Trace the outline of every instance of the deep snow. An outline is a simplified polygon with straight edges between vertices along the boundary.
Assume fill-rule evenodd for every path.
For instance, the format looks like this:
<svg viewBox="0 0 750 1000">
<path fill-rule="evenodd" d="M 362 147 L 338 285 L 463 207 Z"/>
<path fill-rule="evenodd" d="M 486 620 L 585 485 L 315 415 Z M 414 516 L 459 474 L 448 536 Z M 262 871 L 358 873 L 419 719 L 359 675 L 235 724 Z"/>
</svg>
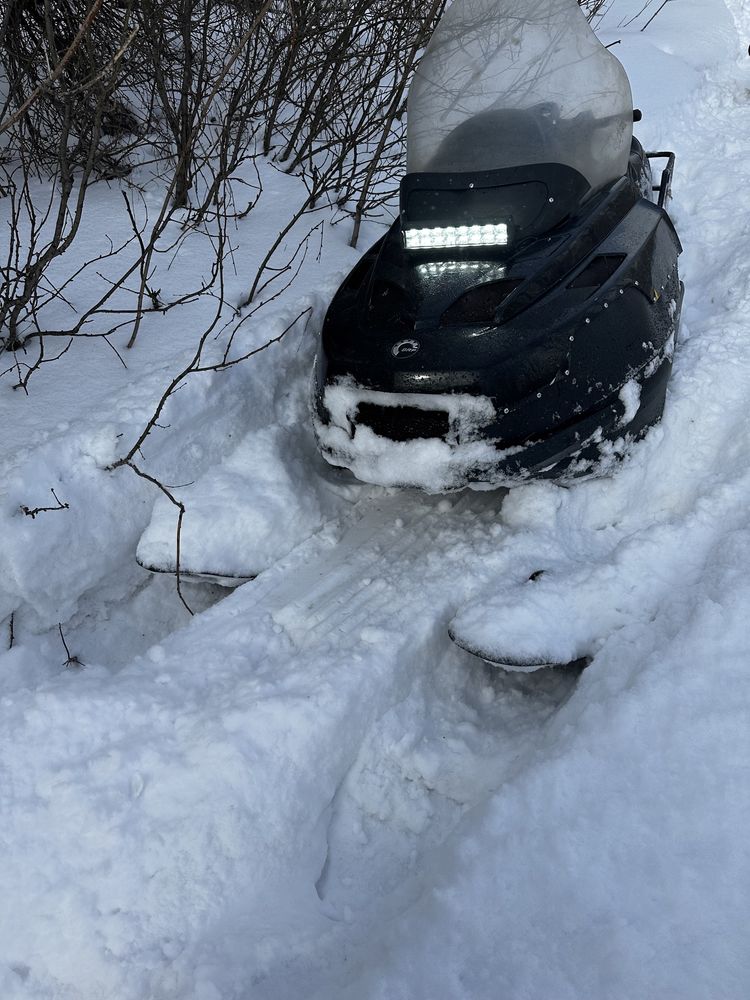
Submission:
<svg viewBox="0 0 750 1000">
<path fill-rule="evenodd" d="M 674 997 L 743 1000 L 750 994 L 750 788 L 749 435 L 750 358 L 746 191 L 750 185 L 750 16 L 739 0 L 671 0 L 645 33 L 618 26 L 629 5 L 613 3 L 601 32 L 629 70 L 646 146 L 678 152 L 672 211 L 684 245 L 685 307 L 665 419 L 611 477 L 563 489 L 540 483 L 511 491 L 434 497 L 361 486 L 327 473 L 315 457 L 306 404 L 315 325 L 340 273 L 354 258 L 342 229 L 328 227 L 324 253 L 247 336 L 262 343 L 310 303 L 315 313 L 277 346 L 225 374 L 195 377 L 177 394 L 143 454 L 145 467 L 184 487 L 187 551 L 200 561 L 209 553 L 261 576 L 233 592 L 186 584 L 191 621 L 167 577 L 149 577 L 134 557 L 169 559 L 173 509 L 127 469 L 103 470 L 137 434 L 164 386 L 184 361 L 202 316 L 145 327 L 125 372 L 110 351 L 83 344 L 38 376 L 27 400 L 0 378 L 0 457 L 0 626 L 15 612 L 15 647 L 0 654 L 0 996 L 9 1000 L 249 1000 L 310 998 L 445 1000 Z M 448 625 L 455 630 L 537 656 L 594 656 L 586 671 L 496 672 L 449 643 Z M 261 204 L 237 235 L 252 255 L 278 222 Z M 30 519 L 18 507 L 47 505 L 50 487 L 71 507 Z M 102 191 L 90 232 L 93 241 L 118 193 Z M 65 669 L 57 622 L 84 667 Z"/>
</svg>

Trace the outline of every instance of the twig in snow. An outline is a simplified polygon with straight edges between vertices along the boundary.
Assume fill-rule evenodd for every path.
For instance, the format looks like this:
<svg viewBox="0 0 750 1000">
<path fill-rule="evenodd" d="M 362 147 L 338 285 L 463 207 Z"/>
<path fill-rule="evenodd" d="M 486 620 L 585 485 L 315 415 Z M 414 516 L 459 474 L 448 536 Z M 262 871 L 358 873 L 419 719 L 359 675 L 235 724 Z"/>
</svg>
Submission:
<svg viewBox="0 0 750 1000">
<path fill-rule="evenodd" d="M 14 647 L 15 639 L 14 626 L 15 612 L 13 612 L 10 617 L 9 624 L 9 641 L 8 650 L 12 649 Z"/>
<path fill-rule="evenodd" d="M 33 520 L 39 513 L 67 509 L 69 509 L 69 503 L 60 501 L 55 492 L 51 487 L 50 493 L 51 492 L 58 506 L 38 507 L 31 509 L 25 505 L 20 506 L 21 511 L 27 516 L 30 516 Z"/>
<path fill-rule="evenodd" d="M 152 415 L 139 437 L 126 454 L 107 467 L 108 471 L 113 471 L 122 466 L 129 465 L 135 470 L 130 462 L 136 454 L 142 454 L 141 447 L 153 428 L 158 425 L 163 409 L 173 394 L 183 387 L 186 379 L 193 374 L 223 371 L 249 359 L 282 341 L 302 317 L 311 315 L 312 307 L 303 310 L 275 337 L 271 338 L 259 346 L 231 359 L 227 357 L 228 349 L 221 360 L 213 364 L 202 362 L 202 353 L 207 341 L 211 335 L 218 319 L 218 312 L 213 322 L 204 332 L 193 357 L 187 366 L 175 376 L 165 390 Z M 238 322 L 237 328 L 254 314 L 250 313 Z M 230 338 L 234 336 L 235 329 Z"/>
<path fill-rule="evenodd" d="M 184 515 L 186 510 L 185 505 L 172 494 L 169 489 L 157 479 L 137 467 L 129 458 L 123 463 L 129 467 L 140 477 L 155 485 L 179 511 L 176 532 L 176 588 L 179 599 L 191 616 L 195 614 L 188 604 L 182 592 L 181 585 L 181 534 Z"/>
<path fill-rule="evenodd" d="M 646 30 L 646 29 L 658 15 L 661 11 L 666 5 L 670 0 L 663 0 L 663 1 L 654 14 L 649 19 L 640 30 L 642 32 Z"/>
<path fill-rule="evenodd" d="M 58 628 L 61 640 L 66 653 L 67 658 L 63 665 L 68 668 L 79 668 L 86 665 L 80 660 L 78 656 L 72 655 L 66 642 L 63 632 L 61 623 L 59 623 Z"/>
<path fill-rule="evenodd" d="M 618 25 L 618 28 L 627 27 L 641 16 L 652 4 L 653 0 L 646 0 L 646 1 L 639 11 L 634 15 L 627 19 L 621 20 Z"/>
</svg>

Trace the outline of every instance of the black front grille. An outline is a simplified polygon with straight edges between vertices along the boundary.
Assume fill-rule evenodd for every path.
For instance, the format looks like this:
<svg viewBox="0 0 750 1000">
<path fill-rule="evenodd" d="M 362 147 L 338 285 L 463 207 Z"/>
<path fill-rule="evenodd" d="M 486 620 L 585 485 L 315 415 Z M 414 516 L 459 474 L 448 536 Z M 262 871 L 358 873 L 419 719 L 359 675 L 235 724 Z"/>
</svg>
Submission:
<svg viewBox="0 0 750 1000">
<path fill-rule="evenodd" d="M 403 442 L 419 439 L 435 438 L 446 440 L 450 427 L 449 413 L 441 410 L 424 410 L 408 406 L 382 406 L 370 403 L 361 403 L 357 409 L 356 423 L 367 426 L 377 435 L 394 441 Z"/>
</svg>

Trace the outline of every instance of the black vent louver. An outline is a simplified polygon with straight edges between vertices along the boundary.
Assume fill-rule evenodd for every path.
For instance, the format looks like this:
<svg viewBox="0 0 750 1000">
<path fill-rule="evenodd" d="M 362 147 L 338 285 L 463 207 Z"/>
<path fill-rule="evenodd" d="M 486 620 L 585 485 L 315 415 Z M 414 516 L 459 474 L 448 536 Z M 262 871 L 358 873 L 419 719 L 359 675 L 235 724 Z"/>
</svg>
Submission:
<svg viewBox="0 0 750 1000">
<path fill-rule="evenodd" d="M 440 322 L 440 326 L 492 324 L 497 309 L 516 287 L 521 284 L 523 279 L 506 279 L 498 281 L 485 283 L 476 286 L 465 293 L 444 311 Z"/>
</svg>

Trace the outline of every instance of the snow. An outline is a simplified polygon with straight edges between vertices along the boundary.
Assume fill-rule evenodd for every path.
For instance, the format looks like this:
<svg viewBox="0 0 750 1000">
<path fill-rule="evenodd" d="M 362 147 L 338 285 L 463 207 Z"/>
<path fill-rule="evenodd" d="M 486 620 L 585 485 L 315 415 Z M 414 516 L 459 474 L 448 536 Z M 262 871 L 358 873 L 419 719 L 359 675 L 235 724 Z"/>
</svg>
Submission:
<svg viewBox="0 0 750 1000">
<path fill-rule="evenodd" d="M 186 503 L 184 555 L 204 565 L 210 555 L 261 575 L 234 591 L 184 582 L 190 617 L 168 576 L 149 576 L 135 561 L 173 559 L 173 506 L 129 469 L 106 470 L 136 439 L 165 386 L 192 353 L 203 319 L 199 310 L 149 317 L 125 369 L 104 345 L 81 344 L 33 378 L 26 398 L 0 377 L 0 629 L 15 642 L 0 655 L 0 995 L 6 1000 L 302 1000 L 491 1000 L 662 998 L 744 1000 L 750 992 L 749 674 L 750 442 L 747 420 L 750 357 L 746 201 L 750 180 L 748 10 L 736 0 L 669 3 L 645 32 L 617 25 L 643 4 L 612 3 L 600 30 L 630 73 L 646 146 L 678 152 L 672 212 L 685 249 L 680 265 L 687 291 L 664 418 L 609 477 L 564 488 L 537 482 L 506 491 L 431 496 L 352 483 L 317 459 L 306 405 L 315 331 L 337 279 L 356 257 L 328 218 L 323 255 L 306 263 L 298 282 L 246 329 L 247 345 L 265 343 L 308 306 L 314 311 L 278 344 L 230 371 L 191 376 L 175 394 L 138 460 Z M 249 263 L 228 279 L 234 297 L 278 228 L 279 190 L 292 202 L 295 181 L 268 172 L 268 197 L 237 230 Z M 511 674 L 494 670 L 448 641 L 448 627 L 496 649 L 509 645 L 535 659 L 592 656 L 589 667 Z M 94 219 L 117 219 L 118 191 L 102 188 Z M 201 256 L 196 245 L 174 287 L 187 287 Z M 69 506 L 27 517 L 20 509 L 55 505 L 50 490 Z M 79 665 L 67 665 L 57 623 Z"/>
<path fill-rule="evenodd" d="M 640 398 L 641 394 L 640 385 L 635 379 L 630 379 L 624 384 L 619 393 L 619 397 L 624 406 L 624 411 L 621 420 L 622 426 L 625 426 L 631 422 L 637 413 L 640 403 Z"/>
<path fill-rule="evenodd" d="M 315 431 L 325 458 L 335 466 L 346 466 L 359 479 L 384 486 L 411 485 L 435 494 L 465 485 L 471 471 L 481 489 L 483 473 L 485 484 L 493 484 L 499 454 L 512 454 L 512 448 L 500 453 L 492 444 L 475 440 L 477 429 L 491 422 L 495 416 L 495 408 L 490 398 L 460 393 L 449 394 L 390 393 L 371 390 L 356 384 L 351 378 L 343 378 L 325 386 L 324 403 L 330 417 L 327 425 L 313 415 Z M 362 402 L 384 408 L 405 406 L 426 411 L 438 411 L 446 414 L 449 430 L 446 439 L 425 438 L 395 443 L 381 436 L 366 425 L 355 426 L 357 410 Z"/>
<path fill-rule="evenodd" d="M 318 457 L 311 435 L 299 432 L 307 417 L 307 394 L 299 394 L 283 422 L 248 432 L 234 451 L 218 466 L 212 466 L 201 478 L 172 492 L 186 507 L 181 530 L 181 571 L 247 579 L 256 576 L 336 517 L 345 517 L 347 509 L 362 490 L 330 473 Z M 176 539 L 178 508 L 165 497 L 158 498 L 149 524 L 138 543 L 137 560 L 145 567 L 174 572 L 176 568 Z M 236 500 L 246 496 L 250 499 L 247 505 Z"/>
</svg>

